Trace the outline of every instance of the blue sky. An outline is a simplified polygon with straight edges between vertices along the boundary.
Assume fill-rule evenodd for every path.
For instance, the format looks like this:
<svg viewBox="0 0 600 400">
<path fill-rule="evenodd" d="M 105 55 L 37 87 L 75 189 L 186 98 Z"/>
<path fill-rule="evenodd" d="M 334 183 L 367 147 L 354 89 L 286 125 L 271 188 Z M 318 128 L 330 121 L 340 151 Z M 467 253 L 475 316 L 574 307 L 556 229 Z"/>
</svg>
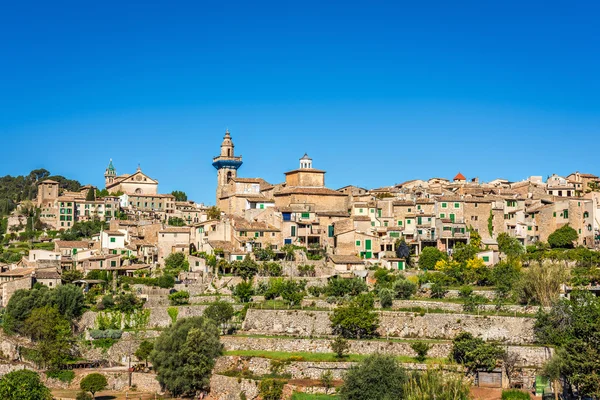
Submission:
<svg viewBox="0 0 600 400">
<path fill-rule="evenodd" d="M 191 199 L 213 204 L 217 174 L 211 164 L 227 127 L 245 161 L 238 175 L 280 182 L 306 151 L 314 159 L 314 167 L 327 170 L 326 184 L 334 189 L 348 184 L 375 187 L 431 176 L 453 177 L 460 170 L 467 178 L 520 180 L 530 175 L 567 174 L 576 170 L 599 174 L 600 124 L 600 27 L 596 19 L 600 12 L 600 3 L 589 1 L 491 1 L 355 2 L 351 1 L 155 2 L 22 2 L 5 2 L 0 13 L 0 137 L 2 144 L 0 174 L 24 174 L 37 167 L 102 187 L 104 169 L 112 157 L 118 173 L 132 173 L 139 162 L 146 173 L 160 181 L 159 191 L 185 190 Z"/>
</svg>

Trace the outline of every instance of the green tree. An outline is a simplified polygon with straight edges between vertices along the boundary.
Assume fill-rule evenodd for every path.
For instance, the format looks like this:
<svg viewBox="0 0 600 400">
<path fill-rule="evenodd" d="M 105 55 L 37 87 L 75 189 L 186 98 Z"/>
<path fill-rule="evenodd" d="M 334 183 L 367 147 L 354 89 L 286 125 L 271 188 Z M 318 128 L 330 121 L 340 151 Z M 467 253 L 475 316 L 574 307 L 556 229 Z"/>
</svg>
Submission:
<svg viewBox="0 0 600 400">
<path fill-rule="evenodd" d="M 170 301 L 171 305 L 182 305 L 189 304 L 190 296 L 189 292 L 185 291 L 177 291 L 177 292 L 170 294 L 168 297 Z"/>
<path fill-rule="evenodd" d="M 427 343 L 420 341 L 416 341 L 418 342 L 413 342 L 411 345 L 412 350 L 417 354 L 416 359 L 420 362 L 426 361 L 425 360 L 428 352 L 431 348 L 431 345 Z"/>
<path fill-rule="evenodd" d="M 187 201 L 188 198 L 186 193 L 182 191 L 175 190 L 170 193 L 175 197 L 175 201 L 181 202 L 186 201 Z"/>
<path fill-rule="evenodd" d="M 233 318 L 234 312 L 233 306 L 229 302 L 218 300 L 213 303 L 206 308 L 203 313 L 203 316 L 210 319 L 214 321 L 216 325 L 222 328 Z"/>
<path fill-rule="evenodd" d="M 425 270 L 435 270 L 435 265 L 438 261 L 443 260 L 448 260 L 448 257 L 446 253 L 441 251 L 435 247 L 425 247 L 419 256 L 418 265 L 420 269 Z"/>
<path fill-rule="evenodd" d="M 464 263 L 471 259 L 476 258 L 477 254 L 480 250 L 480 249 L 471 244 L 457 243 L 454 248 L 452 256 L 453 260 L 454 260 L 460 263 Z"/>
<path fill-rule="evenodd" d="M 166 257 L 164 261 L 165 265 L 165 269 L 170 273 L 175 275 L 182 271 L 189 271 L 189 263 L 184 253 L 182 252 L 176 252 L 170 254 Z"/>
<path fill-rule="evenodd" d="M 417 293 L 417 284 L 414 283 L 405 279 L 399 279 L 394 282 L 393 287 L 394 292 L 397 299 L 408 299 L 412 296 Z"/>
<path fill-rule="evenodd" d="M 104 375 L 97 373 L 92 373 L 87 375 L 81 380 L 80 385 L 80 389 L 87 392 L 91 393 L 93 398 L 95 398 L 95 393 L 104 390 L 108 385 L 107 379 Z"/>
<path fill-rule="evenodd" d="M 68 320 L 72 321 L 80 317 L 84 313 L 85 299 L 81 288 L 71 284 L 64 284 L 66 285 L 61 285 L 52 291 L 53 304 L 55 304 L 60 314 L 64 315 Z"/>
<path fill-rule="evenodd" d="M 576 230 L 571 227 L 567 224 L 559 228 L 549 235 L 548 240 L 548 244 L 553 248 L 574 248 L 574 242 L 576 242 L 578 238 L 578 234 Z"/>
<path fill-rule="evenodd" d="M 462 332 L 453 339 L 453 345 L 451 353 L 451 358 L 456 362 L 465 366 L 470 371 L 474 371 L 482 369 L 489 371 L 494 369 L 505 352 L 496 344 L 487 343 L 480 338 L 476 338 L 467 332 Z"/>
<path fill-rule="evenodd" d="M 577 391 L 579 396 L 584 397 L 598 398 L 600 394 L 600 343 L 600 299 L 587 291 L 572 291 L 569 299 L 564 299 L 554 304 L 549 312 L 539 310 L 534 327 L 536 338 L 539 343 L 554 345 L 557 349 L 554 356 L 546 367 L 546 370 L 552 371 L 551 377 L 556 380 L 561 376 Z"/>
<path fill-rule="evenodd" d="M 295 306 L 300 305 L 302 301 L 306 294 L 304 290 L 305 286 L 305 282 L 292 280 L 286 280 L 283 284 L 281 294 L 282 299 L 287 305 L 291 306 Z"/>
<path fill-rule="evenodd" d="M 243 261 L 235 264 L 235 271 L 242 279 L 247 280 L 252 279 L 256 275 L 258 271 L 258 267 L 257 263 L 248 256 L 246 256 Z"/>
<path fill-rule="evenodd" d="M 232 291 L 233 296 L 237 298 L 241 303 L 247 303 L 251 301 L 254 292 L 251 281 L 242 281 L 236 285 Z"/>
<path fill-rule="evenodd" d="M 86 197 L 86 201 L 95 201 L 96 199 L 96 194 L 93 188 L 90 188 L 87 193 Z"/>
<path fill-rule="evenodd" d="M 75 270 L 67 270 L 62 273 L 61 278 L 63 283 L 67 284 L 72 283 L 75 281 L 83 279 L 83 274 L 81 271 Z"/>
<path fill-rule="evenodd" d="M 333 374 L 331 370 L 327 370 L 327 371 L 321 374 L 320 380 L 321 384 L 325 389 L 325 394 L 328 394 L 330 389 L 333 387 Z"/>
<path fill-rule="evenodd" d="M 36 372 L 25 369 L 13 371 L 3 376 L 0 380 L 0 397 L 4 400 L 51 400 L 52 396 L 50 390 L 41 383 L 39 375 Z"/>
<path fill-rule="evenodd" d="M 58 312 L 57 307 L 45 306 L 43 307 L 34 309 L 31 314 L 25 321 L 23 330 L 35 343 L 41 362 L 48 366 L 57 367 L 63 366 L 70 356 L 72 341 L 70 322 Z"/>
<path fill-rule="evenodd" d="M 265 379 L 260 381 L 259 386 L 259 393 L 262 400 L 280 400 L 283 393 L 284 381 L 273 379 Z"/>
<path fill-rule="evenodd" d="M 211 206 L 207 211 L 207 219 L 210 220 L 220 220 L 221 214 L 221 212 L 219 208 L 215 206 Z"/>
<path fill-rule="evenodd" d="M 375 354 L 368 357 L 361 361 L 358 365 L 351 368 L 344 377 L 344 383 L 340 389 L 339 394 L 340 400 L 376 400 L 403 399 L 404 392 L 403 387 L 407 380 L 407 375 L 405 371 L 393 356 Z"/>
<path fill-rule="evenodd" d="M 379 321 L 377 314 L 373 310 L 374 300 L 372 294 L 360 294 L 346 304 L 339 306 L 335 309 L 330 317 L 333 333 L 348 338 L 369 338 L 375 336 Z"/>
<path fill-rule="evenodd" d="M 395 296 L 395 292 L 391 289 L 387 288 L 382 288 L 377 291 L 380 302 L 381 307 L 384 308 L 390 308 L 393 304 L 393 300 Z"/>
<path fill-rule="evenodd" d="M 336 278 L 330 279 L 326 288 L 325 292 L 327 296 L 338 297 L 343 297 L 347 295 L 354 296 L 364 292 L 368 291 L 367 285 L 363 279 L 357 277 L 350 279 Z"/>
<path fill-rule="evenodd" d="M 168 389 L 173 396 L 194 396 L 199 392 L 208 389 L 210 377 L 216 358 L 222 354 L 222 345 L 219 341 L 219 333 L 214 321 L 204 317 L 192 317 L 178 320 L 175 324 L 163 331 L 155 343 L 155 348 L 150 357 L 157 374 L 158 381 Z"/>
<path fill-rule="evenodd" d="M 148 363 L 148 359 L 150 355 L 154 349 L 154 343 L 147 340 L 143 340 L 140 344 L 134 354 L 139 361 L 145 361 L 147 367 Z"/>
<path fill-rule="evenodd" d="M 186 225 L 186 224 L 185 220 L 179 217 L 169 217 L 167 223 L 170 226 L 174 226 L 181 227 Z"/>
<path fill-rule="evenodd" d="M 332 350 L 336 355 L 336 357 L 340 359 L 344 358 L 347 354 L 350 348 L 349 342 L 341 336 L 337 336 L 334 340 L 330 342 L 330 346 Z"/>
<path fill-rule="evenodd" d="M 507 256 L 508 260 L 513 260 L 525 253 L 525 249 L 522 245 L 517 238 L 511 236 L 506 233 L 500 233 L 498 236 L 497 241 L 500 252 L 504 253 Z"/>
</svg>

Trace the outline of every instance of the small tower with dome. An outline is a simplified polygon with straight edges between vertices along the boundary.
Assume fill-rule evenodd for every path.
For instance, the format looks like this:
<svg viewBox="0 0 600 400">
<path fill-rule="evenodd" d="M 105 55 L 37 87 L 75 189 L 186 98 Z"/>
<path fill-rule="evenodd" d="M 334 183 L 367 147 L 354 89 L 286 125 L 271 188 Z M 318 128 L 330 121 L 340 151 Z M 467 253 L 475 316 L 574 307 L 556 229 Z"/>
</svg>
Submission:
<svg viewBox="0 0 600 400">
<path fill-rule="evenodd" d="M 312 159 L 305 153 L 303 157 L 300 160 L 300 169 L 312 169 Z"/>
</svg>

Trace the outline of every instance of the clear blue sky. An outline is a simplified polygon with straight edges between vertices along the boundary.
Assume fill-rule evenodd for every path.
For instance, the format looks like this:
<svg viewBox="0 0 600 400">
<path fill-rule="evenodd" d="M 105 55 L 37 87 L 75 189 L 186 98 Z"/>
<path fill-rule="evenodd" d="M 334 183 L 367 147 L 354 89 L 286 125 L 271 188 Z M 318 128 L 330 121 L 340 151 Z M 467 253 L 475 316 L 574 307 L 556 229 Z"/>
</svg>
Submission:
<svg viewBox="0 0 600 400">
<path fill-rule="evenodd" d="M 133 173 L 139 162 L 146 173 L 160 181 L 159 191 L 185 190 L 192 199 L 214 204 L 216 177 L 211 158 L 217 154 L 226 127 L 230 129 L 238 152 L 245 158 L 239 176 L 262 177 L 273 183 L 283 181 L 283 172 L 295 168 L 305 151 L 314 158 L 314 167 L 327 170 L 326 184 L 334 189 L 348 184 L 375 187 L 431 176 L 453 177 L 460 170 L 467 178 L 520 180 L 530 175 L 567 174 L 576 170 L 599 174 L 600 126 L 600 3 L 596 1 L 478 1 L 465 2 L 433 1 L 307 1 L 115 2 L 4 2 L 0 14 L 0 138 L 2 142 L 0 174 L 24 174 L 37 167 L 102 187 L 104 170 L 112 157 L 118 173 Z"/>
</svg>

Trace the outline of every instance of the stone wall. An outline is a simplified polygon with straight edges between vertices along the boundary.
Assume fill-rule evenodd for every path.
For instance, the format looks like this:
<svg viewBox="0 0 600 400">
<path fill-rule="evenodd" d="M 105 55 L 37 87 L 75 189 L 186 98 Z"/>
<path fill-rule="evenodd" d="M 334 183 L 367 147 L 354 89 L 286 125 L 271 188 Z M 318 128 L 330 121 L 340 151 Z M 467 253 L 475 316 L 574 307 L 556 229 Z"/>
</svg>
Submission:
<svg viewBox="0 0 600 400">
<path fill-rule="evenodd" d="M 258 381 L 247 379 L 239 379 L 235 377 L 231 377 L 213 374 L 210 381 L 210 394 L 209 399 L 220 400 L 240 400 L 240 393 L 245 393 L 247 399 L 250 400 L 256 399 L 258 395 Z"/>
<path fill-rule="evenodd" d="M 467 331 L 486 340 L 495 340 L 509 343 L 520 344 L 533 342 L 533 319 L 529 318 L 504 317 L 496 316 L 481 316 L 461 314 L 428 314 L 420 315 L 408 312 L 385 312 L 379 312 L 380 324 L 377 332 L 383 337 L 421 338 L 440 339 L 451 339 L 462 331 Z M 282 310 L 271 310 L 249 309 L 242 327 L 243 331 L 270 334 L 282 334 L 304 336 L 319 336 L 330 335 L 331 331 L 329 318 L 330 312 L 324 311 Z"/>
<path fill-rule="evenodd" d="M 161 307 L 150 307 L 150 317 L 146 329 L 165 328 L 171 325 L 172 321 L 167 311 L 170 307 L 163 306 Z M 208 305 L 191 305 L 187 306 L 177 306 L 178 312 L 177 319 L 188 317 L 201 316 Z M 98 312 L 88 311 L 83 315 L 78 324 L 80 330 L 87 329 L 94 329 L 96 319 Z M 244 306 L 238 305 L 233 305 L 234 310 L 239 310 Z"/>
<path fill-rule="evenodd" d="M 227 351 L 246 350 L 296 352 L 323 353 L 332 353 L 329 339 L 313 339 L 291 338 L 272 338 L 241 336 L 222 336 L 221 341 Z M 410 342 L 375 340 L 348 340 L 350 346 L 349 353 L 364 355 L 378 353 L 389 354 L 397 356 L 417 356 L 410 346 Z M 507 351 L 514 352 L 519 355 L 519 366 L 541 366 L 553 355 L 553 349 L 546 347 L 520 346 L 504 346 Z M 433 358 L 445 358 L 449 356 L 453 343 L 448 342 L 433 342 L 427 356 Z"/>
</svg>

